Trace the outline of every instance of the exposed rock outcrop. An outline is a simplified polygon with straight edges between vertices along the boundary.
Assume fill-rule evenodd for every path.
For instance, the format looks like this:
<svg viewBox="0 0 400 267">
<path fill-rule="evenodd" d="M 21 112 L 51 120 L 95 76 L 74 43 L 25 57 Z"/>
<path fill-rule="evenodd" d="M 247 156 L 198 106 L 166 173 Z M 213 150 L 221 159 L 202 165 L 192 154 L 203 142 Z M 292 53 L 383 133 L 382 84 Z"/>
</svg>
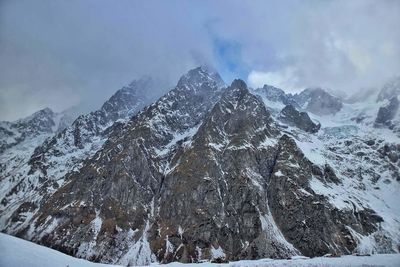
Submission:
<svg viewBox="0 0 400 267">
<path fill-rule="evenodd" d="M 331 205 L 324 196 L 314 193 L 310 186 L 311 179 L 318 179 L 323 180 L 327 176 L 332 176 L 328 173 L 324 174 L 332 170 L 325 168 L 324 172 L 313 170 L 315 167 L 304 155 L 297 147 L 295 141 L 285 134 L 280 140 L 278 146 L 278 152 L 268 188 L 268 200 L 274 217 L 276 222 L 289 242 L 293 244 L 303 255 L 310 256 L 324 255 L 328 253 L 335 254 L 347 254 L 352 252 L 356 248 L 357 244 L 355 237 L 351 235 L 350 230 L 355 229 L 358 233 L 368 234 L 377 230 L 378 224 L 383 220 L 372 211 L 366 209 L 357 214 L 352 211 L 341 211 Z"/>
<path fill-rule="evenodd" d="M 341 110 L 343 105 L 340 99 L 336 97 L 331 95 L 322 89 L 320 88 L 313 88 L 311 89 L 307 89 L 303 91 L 299 94 L 293 96 L 294 100 L 298 103 L 300 107 L 308 111 L 318 115 L 329 115 L 334 114 Z"/>
<path fill-rule="evenodd" d="M 292 105 L 296 107 L 299 107 L 298 103 L 294 100 L 292 95 L 291 94 L 287 94 L 281 89 L 269 85 L 265 85 L 261 88 L 255 89 L 255 93 L 266 99 L 272 103 L 274 103 L 286 105 Z"/>
<path fill-rule="evenodd" d="M 307 132 L 314 133 L 318 132 L 321 126 L 320 124 L 315 124 L 310 118 L 306 112 L 299 112 L 295 107 L 291 105 L 287 105 L 282 110 L 280 114 L 279 119 L 289 125 L 294 126 L 298 128 Z"/>
<path fill-rule="evenodd" d="M 392 127 L 392 125 L 391 120 L 394 119 L 399 109 L 399 101 L 397 96 L 392 96 L 394 97 L 390 98 L 389 103 L 386 105 L 381 107 L 378 112 L 375 122 L 375 125 L 379 127 L 380 126 L 382 125 Z"/>
<path fill-rule="evenodd" d="M 377 102 L 383 101 L 385 100 L 389 100 L 394 96 L 399 96 L 400 94 L 400 76 L 397 77 L 391 80 L 385 84 L 384 85 L 379 93 L 377 98 Z"/>
</svg>

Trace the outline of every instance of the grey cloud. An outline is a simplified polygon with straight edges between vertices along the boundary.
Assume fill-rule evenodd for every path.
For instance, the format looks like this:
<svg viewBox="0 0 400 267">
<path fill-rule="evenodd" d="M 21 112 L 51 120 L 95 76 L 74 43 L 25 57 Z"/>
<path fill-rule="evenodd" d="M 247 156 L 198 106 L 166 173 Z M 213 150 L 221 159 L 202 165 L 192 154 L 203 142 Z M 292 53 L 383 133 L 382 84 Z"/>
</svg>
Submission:
<svg viewBox="0 0 400 267">
<path fill-rule="evenodd" d="M 81 103 L 92 109 L 100 105 L 104 99 L 136 77 L 149 74 L 158 76 L 169 84 L 173 84 L 181 73 L 198 64 L 199 59 L 206 62 L 210 56 L 211 49 L 206 42 L 197 42 L 203 37 L 199 33 L 202 26 L 180 12 L 178 3 L 149 1 L 144 2 L 122 1 L 7 1 L 1 3 L 0 28 L 0 69 L 0 109 L 1 119 L 14 119 L 46 106 L 59 110 Z M 14 99 L 16 95 L 24 102 L 30 105 L 22 105 Z M 58 100 L 56 96 L 64 96 Z"/>
<path fill-rule="evenodd" d="M 215 38 L 240 44 L 241 52 L 236 63 L 245 65 L 243 69 L 263 74 L 257 77 L 286 77 L 286 89 L 296 90 L 303 87 L 319 85 L 337 90 L 357 90 L 361 87 L 378 85 L 390 77 L 400 73 L 400 32 L 396 28 L 400 23 L 400 1 L 355 0 L 351 1 L 100 1 L 6 1 L 0 1 L 0 119 L 15 119 L 47 106 L 59 111 L 77 104 L 84 105 L 88 110 L 96 108 L 112 93 L 136 77 L 148 74 L 155 75 L 164 82 L 159 91 L 165 90 L 173 85 L 181 74 L 194 66 L 207 63 L 218 68 L 224 65 L 220 56 L 215 54 Z M 287 77 L 288 72 L 294 77 Z"/>
</svg>

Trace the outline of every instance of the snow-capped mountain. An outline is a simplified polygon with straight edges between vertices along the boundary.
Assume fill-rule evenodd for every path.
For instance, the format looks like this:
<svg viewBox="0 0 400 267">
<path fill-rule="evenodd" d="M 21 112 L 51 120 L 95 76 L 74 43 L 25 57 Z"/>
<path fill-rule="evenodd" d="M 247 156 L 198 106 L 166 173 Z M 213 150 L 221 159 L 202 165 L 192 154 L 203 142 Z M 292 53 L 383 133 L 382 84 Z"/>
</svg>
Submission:
<svg viewBox="0 0 400 267">
<path fill-rule="evenodd" d="M 47 135 L 55 133 L 60 131 L 67 127 L 71 122 L 72 118 L 68 114 L 64 112 L 60 113 L 54 113 L 50 108 L 45 108 L 27 117 L 13 122 L 3 121 L 0 122 L 0 153 L 2 153 L 7 149 L 17 145 L 23 142 L 37 137 L 43 135 Z"/>
<path fill-rule="evenodd" d="M 290 126 L 294 126 L 304 131 L 312 133 L 317 133 L 321 126 L 321 124 L 317 124 L 312 121 L 309 116 L 306 112 L 299 112 L 295 107 L 291 105 L 287 105 L 282 109 L 280 113 L 279 120 L 285 123 Z"/>
<path fill-rule="evenodd" d="M 36 113 L 28 118 L 20 121 L 26 122 L 39 121 L 42 128 L 36 127 L 43 131 L 35 135 L 31 134 L 31 139 L 20 143 L 12 149 L 6 149 L 0 156 L 0 177 L 1 181 L 0 212 L 5 215 L 0 217 L 0 227 L 8 232 L 14 233 L 30 223 L 30 219 L 38 208 L 41 202 L 63 184 L 66 173 L 77 169 L 80 163 L 84 161 L 87 157 L 94 154 L 106 140 L 114 122 L 119 122 L 113 126 L 116 127 L 145 106 L 154 100 L 148 97 L 148 90 L 154 89 L 157 85 L 151 77 L 144 77 L 133 82 L 119 90 L 98 110 L 88 114 L 79 116 L 71 125 L 65 128 L 66 116 L 61 117 L 58 128 L 48 116 L 56 116 L 48 109 Z M 48 117 L 42 115 L 37 119 L 38 115 L 44 114 Z"/>
<path fill-rule="evenodd" d="M 72 114 L 69 112 L 56 113 L 47 108 L 37 112 L 26 118 L 12 122 L 2 122 L 0 128 L 5 130 L 0 132 L 0 139 L 4 141 L 0 155 L 0 225 L 3 230 L 5 226 L 5 221 L 10 220 L 11 216 L 15 210 L 19 208 L 21 204 L 20 199 L 27 197 L 32 191 L 34 186 L 37 186 L 42 181 L 27 175 L 29 169 L 28 162 L 30 156 L 36 147 L 43 143 L 46 139 L 61 131 L 71 124 L 72 118 Z M 21 220 L 29 219 L 29 216 L 25 216 L 23 207 L 21 212 Z"/>
<path fill-rule="evenodd" d="M 326 115 L 333 114 L 341 110 L 343 104 L 341 100 L 337 97 L 333 96 L 324 90 L 320 88 L 308 88 L 297 94 L 287 94 L 281 89 L 268 85 L 264 85 L 264 87 L 253 90 L 255 94 L 259 95 L 263 100 L 267 106 L 267 108 L 274 109 L 282 109 L 284 106 L 289 105 L 311 112 L 318 115 Z"/>
<path fill-rule="evenodd" d="M 1 175 L 1 230 L 82 258 L 107 263 L 127 265 L 142 265 L 154 262 L 196 262 L 204 260 L 216 261 L 265 258 L 285 258 L 298 255 L 317 256 L 328 254 L 375 253 L 398 253 L 400 242 L 400 211 L 397 204 L 400 199 L 400 137 L 393 127 L 378 127 L 376 123 L 382 105 L 390 106 L 389 99 L 368 98 L 360 102 L 345 103 L 322 89 L 308 89 L 293 95 L 271 86 L 250 90 L 242 80 L 236 80 L 226 87 L 218 74 L 200 66 L 181 77 L 175 88 L 147 107 L 149 101 L 136 93 L 138 88 L 152 87 L 145 81 L 137 82 L 118 92 L 98 111 L 80 117 L 69 127 L 44 142 L 20 165 L 7 161 Z M 391 121 L 399 116 L 396 108 Z M 129 120 L 117 121 L 131 116 Z"/>
</svg>

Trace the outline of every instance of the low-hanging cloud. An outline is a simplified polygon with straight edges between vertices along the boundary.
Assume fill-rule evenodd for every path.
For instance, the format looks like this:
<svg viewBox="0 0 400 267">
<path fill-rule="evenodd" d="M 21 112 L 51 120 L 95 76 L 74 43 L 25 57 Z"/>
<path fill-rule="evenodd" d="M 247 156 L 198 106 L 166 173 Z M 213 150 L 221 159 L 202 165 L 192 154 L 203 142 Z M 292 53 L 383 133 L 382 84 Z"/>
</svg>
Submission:
<svg viewBox="0 0 400 267">
<path fill-rule="evenodd" d="M 251 86 L 261 86 L 266 82 L 294 92 L 305 87 L 322 86 L 334 90 L 351 92 L 363 87 L 378 86 L 391 77 L 400 73 L 400 31 L 396 30 L 400 22 L 400 2 L 395 0 L 379 1 L 368 0 L 338 1 L 122 1 L 61 1 L 51 0 L 29 1 L 6 1 L 0 1 L 0 119 L 13 120 L 47 106 L 59 111 L 74 105 L 84 106 L 88 110 L 97 108 L 112 93 L 135 78 L 148 74 L 164 81 L 158 90 L 164 92 L 175 84 L 180 75 L 196 65 L 205 64 L 212 65 L 221 72 L 227 83 L 234 77 L 246 79 Z"/>
<path fill-rule="evenodd" d="M 253 70 L 249 73 L 248 78 L 248 82 L 251 87 L 256 88 L 260 88 L 266 84 L 271 85 L 275 87 L 281 88 L 285 88 L 285 90 L 289 92 L 302 90 L 297 87 L 298 79 L 296 75 L 296 71 L 291 67 L 286 68 L 275 72 L 265 72 Z"/>
</svg>

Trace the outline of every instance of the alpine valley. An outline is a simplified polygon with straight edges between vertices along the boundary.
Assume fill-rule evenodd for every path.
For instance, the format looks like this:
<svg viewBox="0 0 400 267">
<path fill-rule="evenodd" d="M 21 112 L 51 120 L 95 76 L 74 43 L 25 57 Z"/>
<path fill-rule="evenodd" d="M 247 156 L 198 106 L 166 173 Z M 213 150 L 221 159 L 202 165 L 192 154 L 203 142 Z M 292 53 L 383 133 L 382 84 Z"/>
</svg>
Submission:
<svg viewBox="0 0 400 267">
<path fill-rule="evenodd" d="M 158 86 L 156 80 L 150 77 L 140 78 L 118 91 L 98 110 L 76 118 L 67 112 L 56 113 L 47 108 L 15 122 L 0 122 L 0 231 L 61 251 L 73 256 L 96 262 L 125 265 L 145 265 L 155 262 L 200 262 L 206 260 L 217 262 L 267 258 L 288 258 L 301 255 L 310 257 L 327 255 L 400 253 L 400 77 L 390 81 L 380 89 L 346 98 L 337 97 L 320 88 L 309 88 L 297 94 L 289 94 L 281 89 L 266 85 L 261 88 L 249 88 L 244 81 L 237 79 L 227 86 L 218 74 L 205 67 L 198 67 L 184 74 L 173 89 L 161 97 L 148 97 L 148 91 Z"/>
</svg>

